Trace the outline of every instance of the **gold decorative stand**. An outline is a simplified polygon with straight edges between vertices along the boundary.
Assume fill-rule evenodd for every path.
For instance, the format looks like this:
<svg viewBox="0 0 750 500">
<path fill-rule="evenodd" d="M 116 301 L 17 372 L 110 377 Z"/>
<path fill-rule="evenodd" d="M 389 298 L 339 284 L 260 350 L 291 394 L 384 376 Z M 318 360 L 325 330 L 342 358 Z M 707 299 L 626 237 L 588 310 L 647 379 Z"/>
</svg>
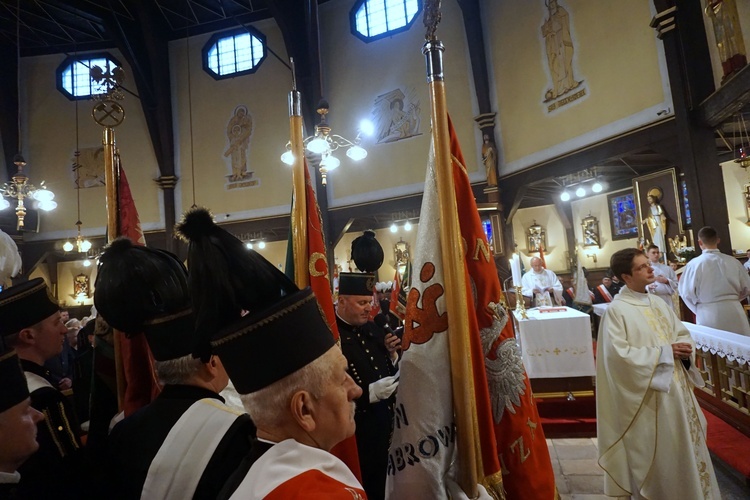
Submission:
<svg viewBox="0 0 750 500">
<path fill-rule="evenodd" d="M 528 319 L 526 312 L 525 304 L 524 302 L 524 298 L 522 294 L 522 286 L 514 286 L 516 293 L 516 312 L 520 315 L 522 319 Z"/>
</svg>

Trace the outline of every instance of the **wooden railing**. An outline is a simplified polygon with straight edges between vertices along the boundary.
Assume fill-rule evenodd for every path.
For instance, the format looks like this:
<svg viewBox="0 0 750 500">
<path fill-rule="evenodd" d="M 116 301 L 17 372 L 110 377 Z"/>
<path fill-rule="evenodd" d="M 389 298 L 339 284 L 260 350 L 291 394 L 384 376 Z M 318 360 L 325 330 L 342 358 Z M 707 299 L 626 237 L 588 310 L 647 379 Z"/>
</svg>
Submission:
<svg viewBox="0 0 750 500">
<path fill-rule="evenodd" d="M 706 384 L 704 388 L 696 389 L 696 394 L 701 405 L 746 435 L 750 437 L 750 337 L 727 332 L 685 322 L 696 343 L 696 363 Z"/>
</svg>

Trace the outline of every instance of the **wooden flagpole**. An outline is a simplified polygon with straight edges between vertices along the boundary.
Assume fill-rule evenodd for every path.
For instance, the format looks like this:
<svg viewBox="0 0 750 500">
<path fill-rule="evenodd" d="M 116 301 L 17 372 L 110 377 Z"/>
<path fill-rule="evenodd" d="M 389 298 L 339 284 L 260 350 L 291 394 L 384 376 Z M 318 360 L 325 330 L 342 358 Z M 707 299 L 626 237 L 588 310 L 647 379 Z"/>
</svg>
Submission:
<svg viewBox="0 0 750 500">
<path fill-rule="evenodd" d="M 301 114 L 301 94 L 296 88 L 296 78 L 293 59 L 291 59 L 293 78 L 293 88 L 289 95 L 290 137 L 290 145 L 294 160 L 292 173 L 293 189 L 293 197 L 291 221 L 294 267 L 294 279 L 297 286 L 303 288 L 309 285 L 308 258 L 308 245 L 306 203 L 306 191 L 304 171 L 305 167 L 303 136 L 303 120 Z"/>
<path fill-rule="evenodd" d="M 426 59 L 435 160 L 434 164 L 440 212 L 440 230 L 446 304 L 448 313 L 449 339 L 454 412 L 458 436 L 457 443 L 459 464 L 457 482 L 470 498 L 477 497 L 477 482 L 480 477 L 481 459 L 477 443 L 478 427 L 474 397 L 473 374 L 468 334 L 469 330 L 468 301 L 466 290 L 465 271 L 452 168 L 450 141 L 442 60 L 443 44 L 436 37 L 435 32 L 440 19 L 440 0 L 425 0 L 424 24 L 427 29 L 426 40 L 422 51 Z"/>
</svg>

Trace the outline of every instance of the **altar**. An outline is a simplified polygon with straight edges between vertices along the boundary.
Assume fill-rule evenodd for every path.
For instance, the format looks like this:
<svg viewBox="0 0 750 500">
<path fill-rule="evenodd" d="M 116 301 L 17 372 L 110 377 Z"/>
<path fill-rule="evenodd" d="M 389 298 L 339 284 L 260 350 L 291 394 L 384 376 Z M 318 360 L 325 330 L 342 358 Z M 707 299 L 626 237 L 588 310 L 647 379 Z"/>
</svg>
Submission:
<svg viewBox="0 0 750 500">
<path fill-rule="evenodd" d="M 594 355 L 589 315 L 574 309 L 565 307 L 555 307 L 553 308 L 535 308 L 527 310 L 527 319 L 523 318 L 514 310 L 514 317 L 516 322 L 519 342 L 525 368 L 530 379 L 588 377 L 595 375 Z"/>
</svg>

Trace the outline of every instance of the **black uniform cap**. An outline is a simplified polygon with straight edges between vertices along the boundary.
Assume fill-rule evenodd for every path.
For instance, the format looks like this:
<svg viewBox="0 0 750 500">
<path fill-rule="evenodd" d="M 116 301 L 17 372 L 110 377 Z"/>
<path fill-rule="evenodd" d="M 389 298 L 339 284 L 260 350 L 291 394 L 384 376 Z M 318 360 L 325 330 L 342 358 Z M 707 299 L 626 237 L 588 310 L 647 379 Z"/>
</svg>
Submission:
<svg viewBox="0 0 750 500">
<path fill-rule="evenodd" d="M 32 326 L 49 317 L 59 310 L 59 306 L 42 278 L 36 278 L 10 287 L 0 293 L 0 335 L 4 336 L 16 333 L 25 328 Z"/>
<path fill-rule="evenodd" d="M 203 358 L 209 348 L 208 339 L 202 343 L 196 333 L 191 299 L 187 281 L 187 271 L 182 263 L 171 253 L 134 244 L 127 238 L 119 238 L 112 243 L 100 257 L 95 289 L 94 300 L 98 313 L 114 328 L 130 335 L 144 333 L 154 358 L 158 361 L 175 359 L 194 353 Z"/>
</svg>

